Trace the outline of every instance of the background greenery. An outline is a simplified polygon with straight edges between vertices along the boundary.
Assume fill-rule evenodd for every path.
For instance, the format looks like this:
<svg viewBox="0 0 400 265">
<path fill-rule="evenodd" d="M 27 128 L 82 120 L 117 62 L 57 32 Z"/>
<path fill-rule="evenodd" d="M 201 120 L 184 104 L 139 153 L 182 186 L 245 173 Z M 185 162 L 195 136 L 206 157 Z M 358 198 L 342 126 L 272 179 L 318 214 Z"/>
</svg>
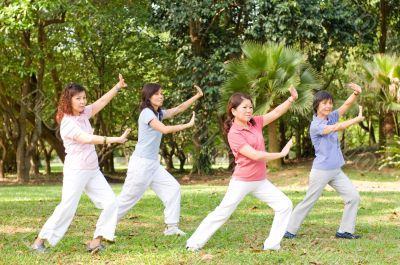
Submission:
<svg viewBox="0 0 400 265">
<path fill-rule="evenodd" d="M 400 15 L 398 2 L 394 0 L 335 0 L 319 1 L 315 0 L 265 1 L 256 0 L 192 1 L 131 0 L 127 1 L 6 0 L 0 3 L 0 178 L 15 176 L 20 183 L 37 179 L 41 165 L 47 175 L 51 173 L 51 160 L 57 158 L 63 160 L 65 155 L 54 120 L 57 101 L 64 85 L 70 82 L 81 82 L 88 90 L 89 101 L 94 101 L 116 83 L 118 73 L 122 73 L 130 88 L 118 95 L 92 122 L 96 133 L 102 135 L 119 135 L 126 126 L 132 128 L 131 141 L 124 145 L 100 146 L 98 152 L 102 170 L 108 174 L 115 173 L 114 157 L 129 157 L 135 145 L 140 87 L 146 82 L 161 82 L 166 95 L 165 108 L 176 105 L 194 94 L 193 83 L 203 87 L 206 96 L 192 107 L 197 114 L 196 126 L 192 130 L 165 136 L 160 153 L 167 168 L 183 171 L 189 163 L 192 173 L 211 174 L 217 158 L 226 157 L 225 166 L 232 165 L 232 158 L 222 132 L 222 117 L 217 108 L 224 102 L 224 86 L 232 76 L 227 67 L 228 63 L 248 58 L 244 43 L 274 43 L 296 52 L 318 77 L 318 85 L 309 87 L 311 92 L 324 88 L 333 93 L 338 106 L 351 92 L 345 85 L 351 81 L 360 83 L 365 90 L 359 101 L 365 108 L 366 121 L 341 135 L 342 148 L 354 154 L 364 153 L 371 154 L 382 149 L 388 158 L 396 150 L 386 151 L 395 143 L 393 139 L 399 133 L 399 58 L 395 53 L 399 49 Z M 295 136 L 298 143 L 291 158 L 302 159 L 314 156 L 308 133 L 308 129 L 312 113 L 310 108 L 303 108 L 301 112 L 288 113 L 266 132 L 266 142 L 271 151 L 279 149 L 290 137 Z M 279 88 L 279 97 L 274 96 L 275 91 L 261 88 L 256 93 L 264 93 L 258 100 L 267 100 L 265 110 L 281 102 L 288 82 L 283 82 Z M 189 111 L 170 122 L 179 123 L 189 119 Z M 282 165 L 279 160 L 273 167 L 278 168 Z M 357 115 L 351 111 L 345 118 Z"/>
</svg>

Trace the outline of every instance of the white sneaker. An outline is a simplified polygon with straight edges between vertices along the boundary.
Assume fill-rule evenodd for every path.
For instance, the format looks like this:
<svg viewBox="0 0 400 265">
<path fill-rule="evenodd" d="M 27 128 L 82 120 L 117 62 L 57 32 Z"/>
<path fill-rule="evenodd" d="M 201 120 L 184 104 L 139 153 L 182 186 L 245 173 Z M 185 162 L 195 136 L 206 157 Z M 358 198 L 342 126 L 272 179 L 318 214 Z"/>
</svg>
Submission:
<svg viewBox="0 0 400 265">
<path fill-rule="evenodd" d="M 176 226 L 167 226 L 167 227 L 164 231 L 164 235 L 168 236 L 171 235 L 184 236 L 187 234 L 181 230 Z"/>
<path fill-rule="evenodd" d="M 270 247 L 266 248 L 263 244 L 263 250 L 266 251 L 270 250 L 275 251 L 279 251 L 281 247 L 280 246 L 279 244 L 273 247 Z"/>
<path fill-rule="evenodd" d="M 186 250 L 189 252 L 196 252 L 200 250 L 200 248 L 196 247 L 192 247 L 186 246 Z"/>
</svg>

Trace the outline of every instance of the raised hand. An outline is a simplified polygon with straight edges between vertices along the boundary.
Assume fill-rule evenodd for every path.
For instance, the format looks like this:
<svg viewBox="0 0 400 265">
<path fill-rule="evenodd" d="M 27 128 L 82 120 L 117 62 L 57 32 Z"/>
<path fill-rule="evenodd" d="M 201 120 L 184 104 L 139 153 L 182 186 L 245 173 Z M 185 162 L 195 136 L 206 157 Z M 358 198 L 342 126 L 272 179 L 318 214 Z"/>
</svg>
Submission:
<svg viewBox="0 0 400 265">
<path fill-rule="evenodd" d="M 118 89 L 124 88 L 128 86 L 127 85 L 124 80 L 122 74 L 119 74 L 119 82 L 117 83 Z"/>
<path fill-rule="evenodd" d="M 298 98 L 298 94 L 296 88 L 292 85 L 290 85 L 289 90 L 290 93 L 293 100 L 297 100 Z"/>
<path fill-rule="evenodd" d="M 290 149 L 293 145 L 293 141 L 292 139 L 288 141 L 288 142 L 282 150 L 281 153 L 282 157 L 284 157 L 289 154 Z"/>
<path fill-rule="evenodd" d="M 359 106 L 359 113 L 357 118 L 361 121 L 363 121 L 365 117 L 364 117 L 362 112 L 363 108 L 362 106 Z"/>
<path fill-rule="evenodd" d="M 127 137 L 131 131 L 130 127 L 129 129 L 126 129 L 124 133 L 119 137 L 121 139 L 117 142 L 121 143 L 124 143 L 128 140 Z"/>
<path fill-rule="evenodd" d="M 202 97 L 204 95 L 202 90 L 199 86 L 195 85 L 194 86 L 197 90 L 197 94 L 195 94 L 199 97 Z"/>
<path fill-rule="evenodd" d="M 358 94 L 362 92 L 362 88 L 358 85 L 354 83 L 350 83 L 348 84 L 349 88 L 350 88 L 355 92 Z"/>
<path fill-rule="evenodd" d="M 190 127 L 194 126 L 195 122 L 195 112 L 193 111 L 192 117 L 188 124 L 189 128 Z"/>
</svg>

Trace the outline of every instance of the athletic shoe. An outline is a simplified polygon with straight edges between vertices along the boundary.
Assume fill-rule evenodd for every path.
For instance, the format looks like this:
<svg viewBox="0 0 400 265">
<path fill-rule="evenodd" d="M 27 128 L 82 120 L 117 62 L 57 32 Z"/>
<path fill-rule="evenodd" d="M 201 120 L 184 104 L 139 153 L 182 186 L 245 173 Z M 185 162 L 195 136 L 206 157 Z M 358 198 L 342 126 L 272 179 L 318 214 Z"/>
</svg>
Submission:
<svg viewBox="0 0 400 265">
<path fill-rule="evenodd" d="M 200 248 L 196 247 L 192 247 L 186 246 L 186 250 L 189 252 L 196 252 L 200 250 Z"/>
<path fill-rule="evenodd" d="M 38 244 L 33 244 L 30 246 L 30 250 L 37 253 L 43 253 L 47 251 L 48 250 L 45 246 L 44 244 L 36 245 Z"/>
<path fill-rule="evenodd" d="M 164 231 L 164 235 L 169 236 L 171 235 L 184 236 L 186 235 L 186 233 L 179 229 L 178 226 L 167 226 L 167 227 Z"/>
<path fill-rule="evenodd" d="M 336 238 L 351 239 L 358 239 L 362 236 L 352 234 L 348 232 L 342 232 L 344 233 L 336 232 Z"/>
<path fill-rule="evenodd" d="M 90 243 L 87 243 L 86 246 L 86 250 L 92 254 L 94 254 L 105 250 L 105 246 L 101 244 L 98 245 L 93 247 L 90 247 Z"/>
<path fill-rule="evenodd" d="M 291 233 L 287 231 L 286 232 L 284 235 L 284 238 L 288 239 L 292 239 L 296 237 L 296 235 Z"/>
<path fill-rule="evenodd" d="M 279 248 L 281 248 L 279 244 L 275 246 L 270 248 L 266 248 L 263 243 L 263 250 L 266 251 L 277 251 L 281 249 Z"/>
</svg>

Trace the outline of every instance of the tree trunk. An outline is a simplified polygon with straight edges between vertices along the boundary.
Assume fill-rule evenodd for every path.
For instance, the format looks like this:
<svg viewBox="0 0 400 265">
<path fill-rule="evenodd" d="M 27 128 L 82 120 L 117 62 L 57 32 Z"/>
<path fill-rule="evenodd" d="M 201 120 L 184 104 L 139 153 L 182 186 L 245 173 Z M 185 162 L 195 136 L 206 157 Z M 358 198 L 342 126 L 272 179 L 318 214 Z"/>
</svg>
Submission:
<svg viewBox="0 0 400 265">
<path fill-rule="evenodd" d="M 385 138 L 384 125 L 385 125 L 384 121 L 384 117 L 382 117 L 382 112 L 381 112 L 378 118 L 379 128 L 379 137 L 378 141 L 379 143 L 379 147 L 383 147 L 385 144 L 386 143 Z"/>
<path fill-rule="evenodd" d="M 0 179 L 4 179 L 5 178 L 4 171 L 4 162 L 6 158 L 6 155 L 7 151 L 5 147 L 4 143 L 2 139 L 0 139 L 0 170 Z"/>
<path fill-rule="evenodd" d="M 160 146 L 160 154 L 164 160 L 166 165 L 166 169 L 169 170 L 170 170 L 174 169 L 173 160 L 173 156 L 175 152 L 175 146 L 173 136 L 172 134 L 167 134 L 169 135 L 165 135 Z"/>
<path fill-rule="evenodd" d="M 276 153 L 276 152 L 280 152 L 280 146 L 277 131 L 277 121 L 273 121 L 275 122 L 271 122 L 268 126 L 268 151 Z M 282 159 L 277 159 L 275 160 L 269 161 L 268 164 L 269 167 L 275 169 L 280 169 L 282 165 L 281 160 Z"/>
<path fill-rule="evenodd" d="M 385 53 L 386 49 L 386 43 L 388 27 L 388 14 L 389 12 L 387 0 L 380 0 L 380 14 L 379 18 L 380 26 L 379 47 L 379 53 Z"/>
<path fill-rule="evenodd" d="M 30 174 L 35 175 L 39 175 L 40 173 L 39 174 L 40 163 L 40 159 L 38 150 L 34 150 L 31 157 L 31 167 Z"/>
<path fill-rule="evenodd" d="M 301 136 L 300 129 L 295 129 L 295 134 L 296 144 L 295 148 L 296 154 L 296 159 L 300 159 L 301 157 L 301 149 L 302 145 L 301 140 Z"/>
<path fill-rule="evenodd" d="M 209 138 L 208 125 L 208 120 L 211 118 L 207 115 L 207 111 L 201 110 L 201 106 L 197 103 L 195 110 L 196 113 L 199 118 L 197 123 L 195 124 L 193 136 L 194 149 L 193 160 L 193 167 L 191 173 L 204 174 L 210 174 L 212 171 L 211 165 L 212 165 L 210 152 L 211 153 L 213 143 L 211 138 Z"/>
<path fill-rule="evenodd" d="M 45 152 L 44 154 L 45 160 L 45 173 L 46 175 L 50 175 L 51 173 L 51 158 L 52 150 L 54 149 L 50 149 L 50 150 Z"/>
<path fill-rule="evenodd" d="M 178 150 L 176 154 L 176 155 L 178 158 L 180 163 L 179 168 L 179 170 L 180 172 L 184 172 L 184 166 L 186 162 L 186 157 L 185 153 L 181 150 Z"/>
<path fill-rule="evenodd" d="M 383 120 L 384 120 L 383 132 L 385 137 L 385 143 L 388 144 L 392 143 L 394 138 L 395 130 L 395 126 L 394 113 L 390 111 L 384 114 L 384 116 Z"/>
<path fill-rule="evenodd" d="M 30 161 L 25 161 L 27 149 L 26 141 L 27 135 L 27 106 L 23 99 L 25 98 L 25 101 L 28 93 L 29 83 L 28 84 L 30 78 L 26 78 L 28 81 L 25 81 L 25 84 L 23 84 L 21 94 L 20 115 L 18 121 L 18 125 L 19 129 L 17 145 L 16 159 L 17 163 L 17 176 L 18 182 L 24 183 L 29 181 L 29 177 Z"/>
<path fill-rule="evenodd" d="M 285 126 L 283 122 L 279 122 L 279 131 L 280 137 L 278 138 L 282 140 L 280 141 L 279 141 L 280 146 L 279 150 L 282 150 L 286 143 L 286 133 L 285 129 L 286 130 Z M 282 158 L 283 159 L 279 159 L 281 160 L 281 164 L 284 164 L 284 159 Z"/>
</svg>

